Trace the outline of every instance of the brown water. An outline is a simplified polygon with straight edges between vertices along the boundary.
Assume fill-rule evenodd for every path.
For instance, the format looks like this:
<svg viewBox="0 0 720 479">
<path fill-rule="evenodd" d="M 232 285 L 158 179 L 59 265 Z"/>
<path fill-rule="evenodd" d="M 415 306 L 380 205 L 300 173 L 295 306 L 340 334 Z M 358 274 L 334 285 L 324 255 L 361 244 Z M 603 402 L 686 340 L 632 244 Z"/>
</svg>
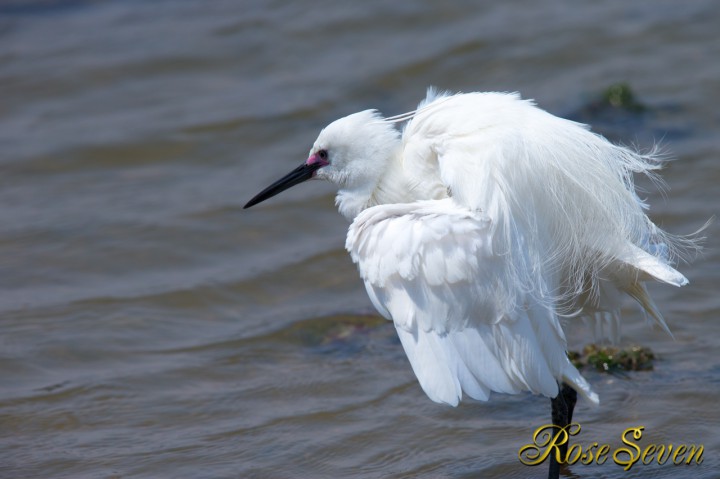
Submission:
<svg viewBox="0 0 720 479">
<path fill-rule="evenodd" d="M 532 395 L 496 396 L 488 403 L 467 401 L 455 409 L 432 403 L 419 388 L 391 326 L 375 315 L 343 246 L 346 223 L 334 210 L 330 187 L 316 183 L 301 186 L 251 211 L 240 209 L 252 194 L 303 160 L 320 127 L 337 117 L 373 106 L 391 115 L 412 109 L 429 84 L 452 90 L 518 90 L 554 113 L 586 121 L 614 139 L 647 147 L 659 139 L 678 160 L 665 170 L 669 193 L 647 192 L 655 220 L 674 233 L 690 233 L 718 210 L 720 171 L 720 9 L 715 1 L 592 2 L 468 2 L 442 6 L 418 2 L 120 1 L 0 1 L 0 462 L 0 478 L 250 478 L 395 478 L 544 477 L 547 469 L 522 466 L 516 452 L 549 417 L 549 400 Z M 703 443 L 705 460 L 700 466 L 634 466 L 630 475 L 614 464 L 572 467 L 573 477 L 720 477 L 720 320 L 720 264 L 715 225 L 710 228 L 707 254 L 682 270 L 692 282 L 687 288 L 653 287 L 653 293 L 676 338 L 648 328 L 631 304 L 626 310 L 623 342 L 650 346 L 660 357 L 654 371 L 619 376 L 585 373 L 602 399 L 599 409 L 579 404 L 575 417 L 583 426 L 580 441 L 617 444 L 626 427 L 644 425 L 646 443 Z M 628 81 L 647 108 L 643 113 L 601 112 L 587 106 L 605 86 Z M 592 339 L 580 326 L 569 333 L 576 349 Z"/>
</svg>

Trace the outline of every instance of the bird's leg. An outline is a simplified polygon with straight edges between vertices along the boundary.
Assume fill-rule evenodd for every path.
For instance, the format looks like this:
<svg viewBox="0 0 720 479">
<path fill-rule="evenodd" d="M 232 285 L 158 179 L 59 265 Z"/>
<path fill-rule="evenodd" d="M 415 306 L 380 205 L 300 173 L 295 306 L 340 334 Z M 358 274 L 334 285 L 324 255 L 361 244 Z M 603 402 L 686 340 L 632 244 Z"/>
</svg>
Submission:
<svg viewBox="0 0 720 479">
<path fill-rule="evenodd" d="M 577 392 L 572 388 L 563 382 L 560 386 L 558 395 L 551 399 L 552 413 L 552 421 L 553 425 L 558 427 L 558 431 L 555 435 L 559 434 L 559 429 L 566 428 L 572 421 L 572 416 L 577 400 Z M 561 465 L 557 459 L 556 454 L 550 453 L 549 479 L 559 479 Z M 558 447 L 560 458 L 564 460 L 567 454 L 569 439 L 568 435 L 568 441 Z"/>
<path fill-rule="evenodd" d="M 577 402 L 577 391 L 573 388 L 562 382 L 562 393 L 564 398 L 567 405 L 567 423 L 568 425 L 572 423 L 572 419 L 575 406 Z M 568 445 L 566 442 L 565 447 L 567 450 Z"/>
</svg>

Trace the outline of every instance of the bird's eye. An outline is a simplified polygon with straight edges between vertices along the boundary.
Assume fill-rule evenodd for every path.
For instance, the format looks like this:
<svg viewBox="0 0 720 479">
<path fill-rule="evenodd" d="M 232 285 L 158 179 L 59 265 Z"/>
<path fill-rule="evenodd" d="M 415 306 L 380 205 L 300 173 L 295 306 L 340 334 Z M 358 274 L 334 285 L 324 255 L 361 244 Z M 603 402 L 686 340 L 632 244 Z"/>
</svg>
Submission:
<svg viewBox="0 0 720 479">
<path fill-rule="evenodd" d="M 318 157 L 323 160 L 327 160 L 328 158 L 328 154 L 327 150 L 323 149 L 322 149 L 317 152 Z"/>
</svg>

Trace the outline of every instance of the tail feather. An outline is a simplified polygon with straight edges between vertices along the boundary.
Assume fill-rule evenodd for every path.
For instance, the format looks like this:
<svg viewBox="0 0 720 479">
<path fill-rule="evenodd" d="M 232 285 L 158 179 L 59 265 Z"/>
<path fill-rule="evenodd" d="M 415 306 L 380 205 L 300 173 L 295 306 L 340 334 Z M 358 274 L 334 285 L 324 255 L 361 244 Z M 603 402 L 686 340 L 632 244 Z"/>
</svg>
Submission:
<svg viewBox="0 0 720 479">
<path fill-rule="evenodd" d="M 627 244 L 624 250 L 616 254 L 616 259 L 635 269 L 644 274 L 637 279 L 644 280 L 652 279 L 679 287 L 688 284 L 688 280 L 684 276 L 661 259 L 648 253 L 635 245 Z"/>
<path fill-rule="evenodd" d="M 628 244 L 615 258 L 621 263 L 613 275 L 613 282 L 617 288 L 627 294 L 639 303 L 650 319 L 651 319 L 671 336 L 668 326 L 656 305 L 648 293 L 643 281 L 654 280 L 680 287 L 689 283 L 684 276 L 665 261 L 661 253 L 664 245 L 648 245 L 650 249 L 658 250 L 658 257 L 632 244 Z"/>
<path fill-rule="evenodd" d="M 638 302 L 644 310 L 655 322 L 658 325 L 672 337 L 673 336 L 668 326 L 651 297 L 650 297 L 644 284 L 637 282 L 627 286 L 623 287 L 622 290 Z"/>
</svg>

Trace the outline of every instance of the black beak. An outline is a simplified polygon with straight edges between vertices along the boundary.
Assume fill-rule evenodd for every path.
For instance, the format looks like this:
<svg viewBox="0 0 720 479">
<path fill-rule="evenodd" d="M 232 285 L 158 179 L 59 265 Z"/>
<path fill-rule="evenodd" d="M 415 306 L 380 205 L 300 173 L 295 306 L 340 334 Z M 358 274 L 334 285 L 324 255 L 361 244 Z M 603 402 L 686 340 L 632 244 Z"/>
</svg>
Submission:
<svg viewBox="0 0 720 479">
<path fill-rule="evenodd" d="M 246 209 L 251 207 L 276 195 L 289 188 L 305 181 L 311 178 L 317 169 L 324 165 L 317 163 L 308 164 L 304 163 L 282 178 L 278 180 L 266 188 L 250 200 L 243 208 Z"/>
</svg>

